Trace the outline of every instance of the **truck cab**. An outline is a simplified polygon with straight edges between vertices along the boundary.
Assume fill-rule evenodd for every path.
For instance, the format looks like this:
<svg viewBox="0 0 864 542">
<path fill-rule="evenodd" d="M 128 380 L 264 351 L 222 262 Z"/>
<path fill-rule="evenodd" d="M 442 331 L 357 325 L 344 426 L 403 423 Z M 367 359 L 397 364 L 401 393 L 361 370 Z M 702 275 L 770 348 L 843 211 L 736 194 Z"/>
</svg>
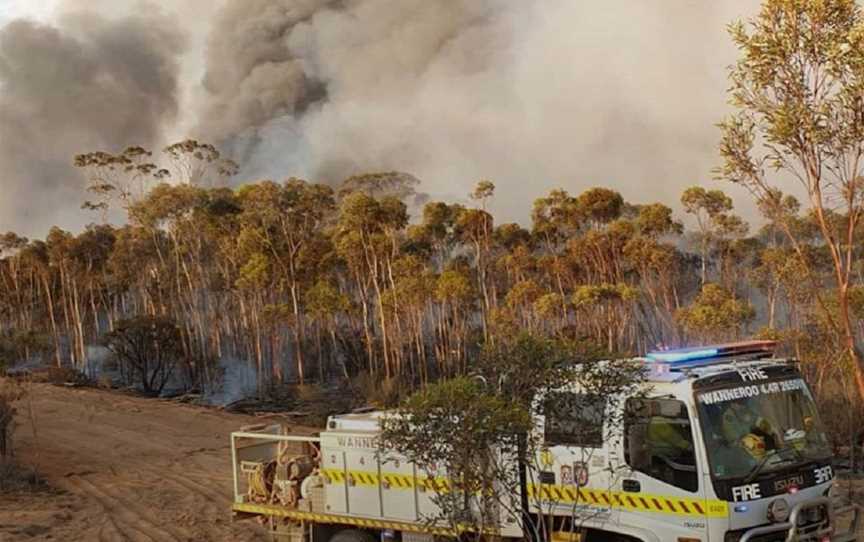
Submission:
<svg viewBox="0 0 864 542">
<path fill-rule="evenodd" d="M 854 540 L 858 512 L 848 533 L 838 533 L 830 493 L 833 478 L 832 451 L 811 394 L 794 361 L 771 359 L 773 344 L 761 341 L 651 353 L 637 361 L 646 364 L 646 381 L 639 395 L 608 402 L 608 408 L 624 409 L 623 414 L 582 410 L 568 414 L 574 419 L 543 419 L 545 448 L 538 454 L 542 483 L 529 487 L 536 512 L 572 517 L 579 526 L 595 533 L 610 533 L 647 542 L 666 540 L 735 542 L 785 540 Z M 569 425 L 594 427 L 593 433 L 582 432 L 574 439 L 561 430 Z"/>
</svg>

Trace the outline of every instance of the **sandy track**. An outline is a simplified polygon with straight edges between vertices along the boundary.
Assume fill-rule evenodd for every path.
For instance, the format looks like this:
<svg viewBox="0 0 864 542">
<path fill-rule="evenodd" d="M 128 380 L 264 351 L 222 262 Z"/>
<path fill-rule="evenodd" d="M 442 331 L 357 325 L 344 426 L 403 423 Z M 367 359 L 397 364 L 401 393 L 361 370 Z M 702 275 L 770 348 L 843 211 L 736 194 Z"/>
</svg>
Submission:
<svg viewBox="0 0 864 542">
<path fill-rule="evenodd" d="M 20 463 L 34 464 L 57 492 L 6 496 L 0 496 L 0 541 L 27 540 L 61 540 L 157 542 L 193 541 L 265 541 L 264 530 L 250 521 L 232 523 L 230 516 L 231 480 L 228 432 L 260 419 L 171 402 L 147 399 L 90 389 L 34 385 L 31 402 L 36 421 L 35 432 L 26 418 L 28 404 L 21 405 L 22 423 L 17 432 L 15 445 Z"/>
</svg>

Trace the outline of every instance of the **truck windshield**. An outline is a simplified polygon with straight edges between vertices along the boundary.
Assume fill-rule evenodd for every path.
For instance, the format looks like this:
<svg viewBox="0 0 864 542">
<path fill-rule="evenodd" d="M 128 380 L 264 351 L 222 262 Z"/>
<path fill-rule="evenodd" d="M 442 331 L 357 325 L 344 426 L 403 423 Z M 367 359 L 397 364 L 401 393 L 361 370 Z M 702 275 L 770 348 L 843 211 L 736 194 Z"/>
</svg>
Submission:
<svg viewBox="0 0 864 542">
<path fill-rule="evenodd" d="M 695 394 L 702 431 L 708 452 L 711 472 L 715 478 L 752 478 L 763 472 L 768 472 L 831 456 L 831 447 L 818 417 L 814 401 L 803 379 L 798 378 L 741 384 L 735 387 L 708 390 Z"/>
</svg>

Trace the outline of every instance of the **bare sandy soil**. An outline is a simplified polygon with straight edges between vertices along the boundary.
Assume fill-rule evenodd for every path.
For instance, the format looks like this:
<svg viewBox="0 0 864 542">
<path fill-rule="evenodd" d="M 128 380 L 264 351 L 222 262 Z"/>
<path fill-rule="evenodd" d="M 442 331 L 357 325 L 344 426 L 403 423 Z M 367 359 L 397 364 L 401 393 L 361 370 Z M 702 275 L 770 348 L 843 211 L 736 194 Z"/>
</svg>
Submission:
<svg viewBox="0 0 864 542">
<path fill-rule="evenodd" d="M 22 418 L 14 442 L 19 463 L 36 466 L 53 490 L 46 492 L 0 495 L 0 541 L 34 540 L 135 541 L 266 541 L 265 530 L 253 521 L 232 522 L 230 513 L 231 483 L 229 433 L 245 424 L 260 423 L 261 419 L 199 407 L 85 388 L 67 388 L 40 384 L 33 386 L 31 402 L 35 419 L 35 434 L 27 416 L 28 403 L 21 404 Z"/>
</svg>

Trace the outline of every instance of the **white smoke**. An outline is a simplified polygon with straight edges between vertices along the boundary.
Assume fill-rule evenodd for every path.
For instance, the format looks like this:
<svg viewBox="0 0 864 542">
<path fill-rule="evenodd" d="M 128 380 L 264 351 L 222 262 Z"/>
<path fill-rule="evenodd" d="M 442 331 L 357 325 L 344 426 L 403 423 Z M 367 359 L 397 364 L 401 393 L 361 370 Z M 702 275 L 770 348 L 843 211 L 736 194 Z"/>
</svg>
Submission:
<svg viewBox="0 0 864 542">
<path fill-rule="evenodd" d="M 633 201 L 660 200 L 674 205 L 685 186 L 712 183 L 710 170 L 717 162 L 715 123 L 725 114 L 726 67 L 737 55 L 724 28 L 729 21 L 757 13 L 758 1 L 716 2 L 611 0 L 606 2 L 495 0 L 256 0 L 252 10 L 248 0 L 229 0 L 216 18 L 210 41 L 205 86 L 209 94 L 201 117 L 200 135 L 221 137 L 243 158 L 246 175 L 253 178 L 292 175 L 333 182 L 358 171 L 397 170 L 412 172 L 424 181 L 423 189 L 439 197 L 463 197 L 477 180 L 490 177 L 499 187 L 495 211 L 505 219 L 527 219 L 531 200 L 557 186 L 575 193 L 595 185 L 613 186 Z M 730 185 L 719 185 L 735 195 L 744 195 Z"/>
<path fill-rule="evenodd" d="M 255 367 L 251 364 L 243 360 L 228 357 L 224 357 L 219 360 L 219 369 L 221 373 L 221 377 L 215 380 L 212 388 L 205 390 L 201 400 L 207 404 L 219 406 L 225 406 L 245 398 L 254 397 L 257 393 L 257 377 Z"/>
<path fill-rule="evenodd" d="M 726 113 L 726 67 L 738 56 L 724 28 L 730 21 L 757 13 L 759 1 L 698 2 L 678 0 L 579 2 L 565 0 L 157 0 L 122 3 L 106 0 L 57 0 L 50 26 L 26 26 L 15 20 L 0 31 L 0 131 L 1 227 L 37 234 L 46 231 L 49 221 L 76 228 L 93 219 L 77 208 L 86 197 L 70 163 L 73 153 L 100 148 L 114 152 L 131 143 L 157 147 L 163 142 L 192 135 L 223 145 L 242 165 L 241 179 L 299 177 L 336 183 L 348 174 L 373 170 L 410 171 L 424 182 L 422 190 L 440 198 L 463 198 L 477 180 L 490 177 L 499 189 L 492 209 L 500 219 L 527 221 L 531 200 L 558 186 L 575 193 L 598 184 L 616 188 L 632 201 L 660 200 L 674 205 L 686 185 L 712 183 L 710 169 L 717 164 L 717 121 Z M 747 215 L 756 215 L 747 196 L 730 185 L 720 184 L 743 205 Z M 157 67 L 159 85 L 137 84 L 136 74 Z M 68 67 L 39 73 L 39 66 Z"/>
<path fill-rule="evenodd" d="M 104 378 L 110 381 L 119 381 L 119 373 L 116 366 L 112 366 L 112 353 L 106 347 L 97 345 L 88 345 L 86 348 L 86 355 L 87 359 L 84 370 L 85 374 L 91 379 L 95 381 L 101 378 Z"/>
</svg>

